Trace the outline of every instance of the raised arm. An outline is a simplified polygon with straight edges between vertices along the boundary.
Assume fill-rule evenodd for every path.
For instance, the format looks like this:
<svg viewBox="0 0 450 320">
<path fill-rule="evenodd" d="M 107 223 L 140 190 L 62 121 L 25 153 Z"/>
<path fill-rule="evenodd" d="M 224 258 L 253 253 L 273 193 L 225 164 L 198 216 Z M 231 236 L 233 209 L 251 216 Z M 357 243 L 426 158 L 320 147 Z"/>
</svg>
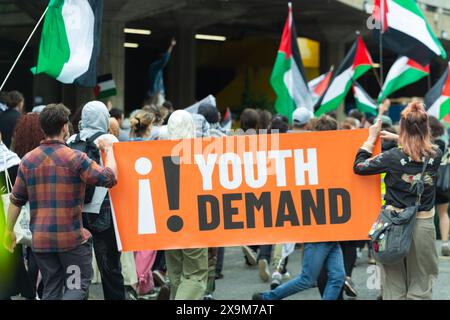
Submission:
<svg viewBox="0 0 450 320">
<path fill-rule="evenodd" d="M 379 118 L 376 123 L 369 128 L 369 134 L 368 138 L 361 148 L 359 149 L 355 158 L 354 165 L 354 173 L 360 175 L 370 175 L 382 173 L 387 171 L 388 165 L 388 160 L 384 153 L 372 158 L 373 149 L 376 141 L 377 141 L 381 128 L 381 121 Z"/>
</svg>

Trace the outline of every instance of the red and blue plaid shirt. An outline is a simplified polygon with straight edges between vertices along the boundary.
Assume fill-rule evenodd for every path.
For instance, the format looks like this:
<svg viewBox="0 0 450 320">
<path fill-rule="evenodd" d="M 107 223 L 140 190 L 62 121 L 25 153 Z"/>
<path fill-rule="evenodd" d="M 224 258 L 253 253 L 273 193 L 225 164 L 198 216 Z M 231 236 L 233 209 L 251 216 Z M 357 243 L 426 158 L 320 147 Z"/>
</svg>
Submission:
<svg viewBox="0 0 450 320">
<path fill-rule="evenodd" d="M 84 229 L 82 223 L 82 212 L 86 184 L 90 184 L 110 188 L 116 184 L 116 178 L 111 168 L 103 168 L 89 158 L 86 154 L 69 148 L 63 142 L 55 140 L 44 140 L 41 145 L 29 153 L 22 159 L 11 196 L 11 203 L 19 207 L 25 205 L 29 200 L 30 208 L 30 229 L 33 235 L 32 246 L 34 252 L 62 252 L 72 250 L 89 239 L 91 235 L 88 230 Z"/>
</svg>

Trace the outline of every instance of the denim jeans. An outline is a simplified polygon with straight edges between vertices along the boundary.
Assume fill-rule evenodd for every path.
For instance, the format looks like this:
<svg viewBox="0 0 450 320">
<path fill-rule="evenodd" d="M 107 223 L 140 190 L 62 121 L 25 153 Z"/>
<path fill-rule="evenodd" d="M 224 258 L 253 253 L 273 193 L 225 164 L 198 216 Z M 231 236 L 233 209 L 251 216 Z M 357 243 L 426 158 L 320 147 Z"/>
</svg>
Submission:
<svg viewBox="0 0 450 320">
<path fill-rule="evenodd" d="M 323 296 L 323 300 L 337 300 L 345 280 L 345 273 L 342 252 L 338 242 L 321 242 L 319 243 L 309 243 L 305 244 L 304 249 L 303 261 L 301 273 L 296 277 L 278 287 L 274 290 L 262 293 L 262 300 L 278 300 L 310 288 L 314 287 L 323 266 L 325 266 L 328 272 L 328 279 Z"/>
</svg>

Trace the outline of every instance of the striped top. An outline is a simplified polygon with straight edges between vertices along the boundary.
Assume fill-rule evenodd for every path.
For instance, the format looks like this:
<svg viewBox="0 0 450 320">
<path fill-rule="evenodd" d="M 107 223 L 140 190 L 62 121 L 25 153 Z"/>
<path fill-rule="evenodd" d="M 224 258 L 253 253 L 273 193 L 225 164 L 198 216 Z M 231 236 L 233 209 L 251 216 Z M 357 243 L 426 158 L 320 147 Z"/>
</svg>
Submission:
<svg viewBox="0 0 450 320">
<path fill-rule="evenodd" d="M 86 184 L 90 184 L 110 188 L 117 183 L 115 175 L 110 168 L 103 168 L 89 158 L 86 154 L 69 148 L 63 142 L 56 140 L 44 140 L 41 145 L 29 153 L 22 159 L 11 196 L 11 203 L 19 207 L 23 206 L 28 200 L 30 205 L 30 228 L 33 236 L 32 247 L 34 252 L 62 252 L 71 250 L 88 240 L 91 235 L 82 225 L 82 211 Z"/>
</svg>

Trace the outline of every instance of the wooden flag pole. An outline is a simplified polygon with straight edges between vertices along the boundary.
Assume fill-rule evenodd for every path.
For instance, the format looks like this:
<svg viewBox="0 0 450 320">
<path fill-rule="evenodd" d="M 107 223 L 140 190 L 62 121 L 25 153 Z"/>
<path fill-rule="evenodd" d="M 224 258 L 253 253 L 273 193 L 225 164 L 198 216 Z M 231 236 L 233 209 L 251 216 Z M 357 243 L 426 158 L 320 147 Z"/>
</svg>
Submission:
<svg viewBox="0 0 450 320">
<path fill-rule="evenodd" d="M 49 8 L 48 5 L 47 7 L 37 23 L 28 38 L 18 55 L 8 73 L 5 78 L 0 87 L 0 91 L 1 91 L 9 78 L 12 72 L 17 64 L 23 53 L 25 49 L 28 45 L 31 39 L 39 26 L 44 18 Z"/>
</svg>

